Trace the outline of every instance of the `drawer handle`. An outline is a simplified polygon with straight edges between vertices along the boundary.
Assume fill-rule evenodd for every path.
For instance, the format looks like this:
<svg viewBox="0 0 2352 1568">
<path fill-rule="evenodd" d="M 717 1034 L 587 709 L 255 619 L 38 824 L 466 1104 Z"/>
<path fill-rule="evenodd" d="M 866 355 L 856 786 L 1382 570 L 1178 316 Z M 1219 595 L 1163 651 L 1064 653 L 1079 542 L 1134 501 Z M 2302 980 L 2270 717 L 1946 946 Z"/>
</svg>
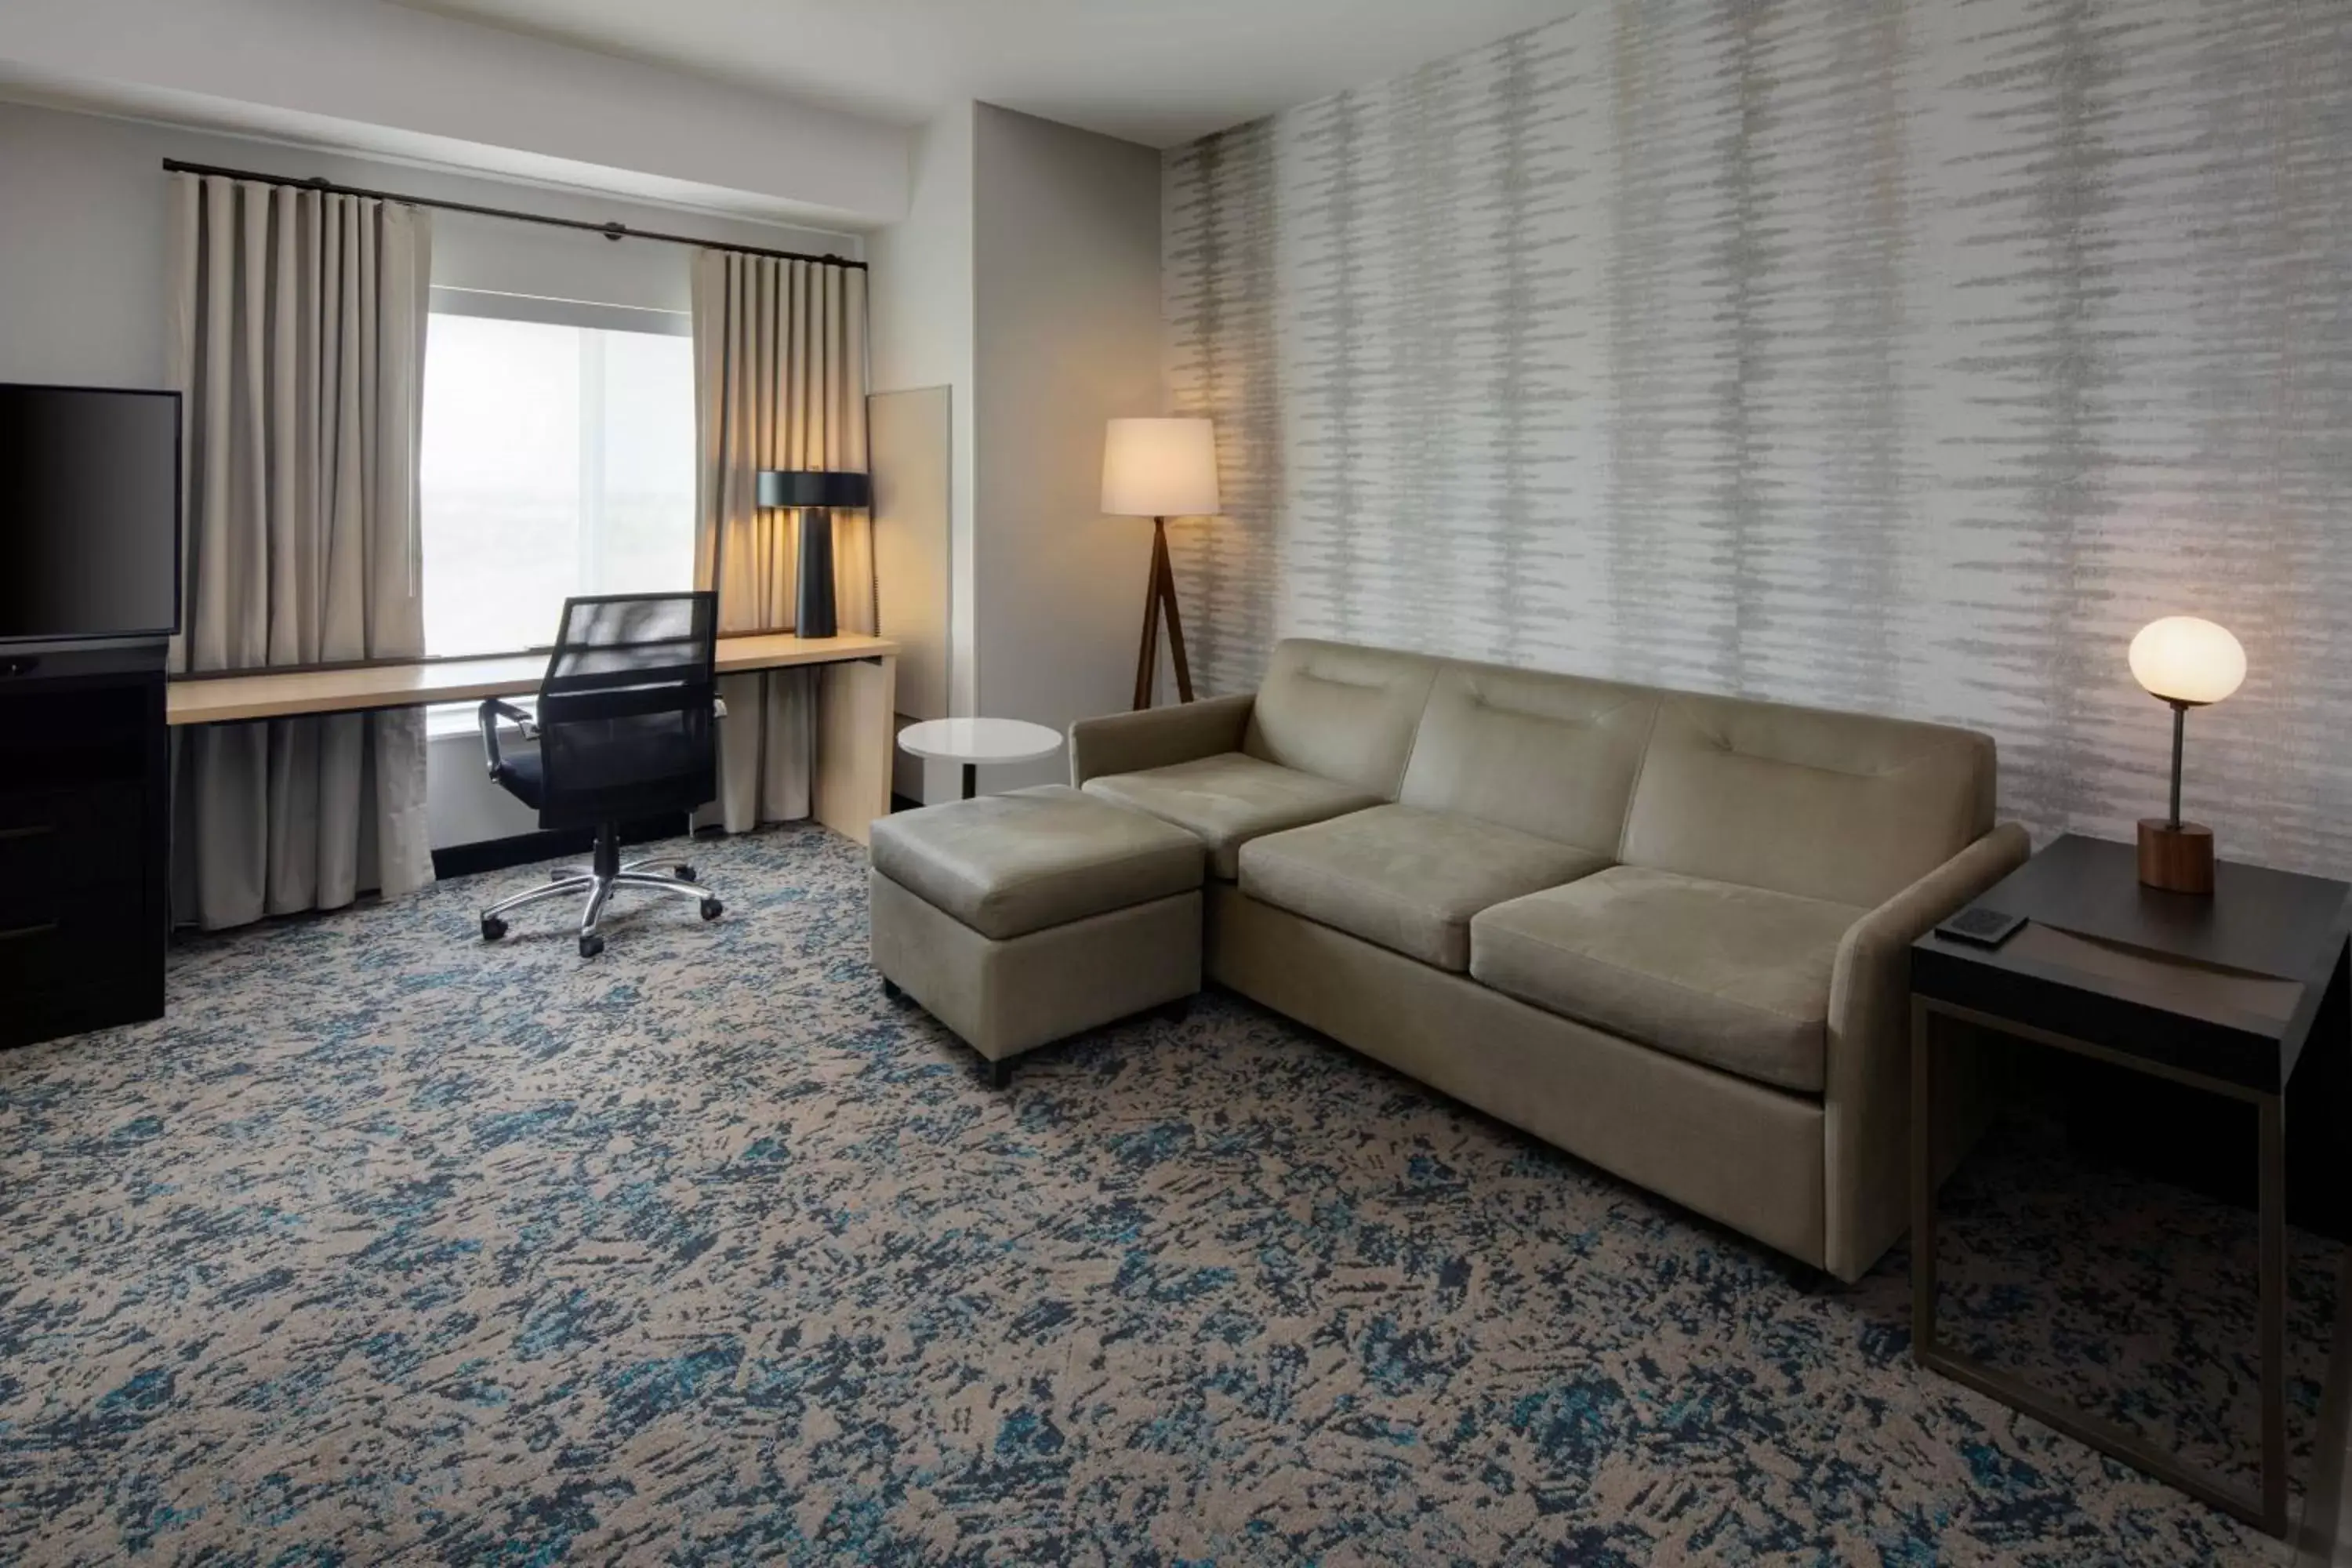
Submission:
<svg viewBox="0 0 2352 1568">
<path fill-rule="evenodd" d="M 0 943 L 36 937 L 55 932 L 58 928 L 58 923 L 55 920 L 0 931 Z"/>
<path fill-rule="evenodd" d="M 0 828 L 0 841 L 34 837 L 55 832 L 55 826 L 51 824 L 37 824 L 4 828 Z"/>
</svg>

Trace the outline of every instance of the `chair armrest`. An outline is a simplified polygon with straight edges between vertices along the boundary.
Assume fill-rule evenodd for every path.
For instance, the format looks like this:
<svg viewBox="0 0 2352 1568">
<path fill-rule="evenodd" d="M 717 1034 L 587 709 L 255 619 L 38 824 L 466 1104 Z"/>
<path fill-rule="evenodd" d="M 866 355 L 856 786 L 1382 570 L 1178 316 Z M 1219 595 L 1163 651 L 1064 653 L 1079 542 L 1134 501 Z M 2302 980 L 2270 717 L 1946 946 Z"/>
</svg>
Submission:
<svg viewBox="0 0 2352 1568">
<path fill-rule="evenodd" d="M 1919 937 L 2026 862 L 2032 844 L 2022 826 L 2011 822 L 1997 827 L 1857 921 L 1843 936 L 1835 958 L 1829 1000 L 1824 1090 L 1825 1128 L 1826 1268 L 1844 1279 L 1858 1279 L 1907 1226 L 1909 1200 L 1910 1080 L 1909 948 Z"/>
<path fill-rule="evenodd" d="M 1080 721 L 1070 729 L 1071 784 L 1082 786 L 1088 779 L 1108 774 L 1138 772 L 1240 750 L 1254 705 L 1254 694 L 1244 694 Z"/>
<path fill-rule="evenodd" d="M 525 739 L 532 738 L 537 732 L 534 716 L 511 703 L 499 699 L 488 699 L 481 702 L 478 710 L 478 721 L 484 744 L 488 772 L 494 780 L 499 776 L 502 762 L 497 737 L 497 721 L 503 717 L 515 722 Z"/>
</svg>

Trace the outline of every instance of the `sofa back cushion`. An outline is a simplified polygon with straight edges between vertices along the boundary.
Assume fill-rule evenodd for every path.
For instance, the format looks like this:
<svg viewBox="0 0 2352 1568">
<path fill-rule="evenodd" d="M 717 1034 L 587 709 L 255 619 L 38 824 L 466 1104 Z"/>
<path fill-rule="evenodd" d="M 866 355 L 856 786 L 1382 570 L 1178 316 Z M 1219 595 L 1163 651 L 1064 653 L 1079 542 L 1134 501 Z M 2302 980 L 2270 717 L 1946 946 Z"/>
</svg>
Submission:
<svg viewBox="0 0 2352 1568">
<path fill-rule="evenodd" d="M 1425 656 L 1307 639 L 1286 639 L 1277 645 L 1257 695 L 1243 748 L 1251 756 L 1360 788 L 1393 800 L 1438 662 Z"/>
<path fill-rule="evenodd" d="M 1654 689 L 1578 677 L 1449 661 L 1435 676 L 1399 794 L 1402 804 L 1465 815 L 1612 857 L 1618 853 L 1630 795 L 1662 696 Z"/>
<path fill-rule="evenodd" d="M 1636 784 L 1619 857 L 1622 862 L 1869 908 L 1885 901 L 1991 828 L 1996 769 L 1991 738 L 1955 727 L 1723 698 L 1664 693 Z"/>
</svg>

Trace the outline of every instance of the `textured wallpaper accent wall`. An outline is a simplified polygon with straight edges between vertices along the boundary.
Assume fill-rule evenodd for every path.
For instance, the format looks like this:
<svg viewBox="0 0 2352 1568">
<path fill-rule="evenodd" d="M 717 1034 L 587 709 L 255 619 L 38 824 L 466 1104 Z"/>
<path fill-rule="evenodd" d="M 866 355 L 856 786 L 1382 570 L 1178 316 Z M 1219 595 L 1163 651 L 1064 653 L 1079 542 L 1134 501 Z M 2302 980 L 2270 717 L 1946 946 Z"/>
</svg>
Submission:
<svg viewBox="0 0 2352 1568">
<path fill-rule="evenodd" d="M 2188 805 L 2218 828 L 2224 855 L 2352 873 L 2352 4 L 2324 0 L 1595 0 L 1557 24 L 1168 153 L 1163 249 L 1173 406 L 1219 418 L 1228 515 L 1171 527 L 1195 666 L 1213 692 L 1250 688 L 1276 637 L 1329 636 L 1692 688 L 1960 721 L 1999 737 L 2006 810 L 2044 834 L 2073 826 L 2115 835 L 2163 806 L 2168 715 L 2130 681 L 2128 637 L 2159 613 L 2207 614 L 2242 637 L 2252 671 L 2237 699 L 2191 718 Z"/>
</svg>

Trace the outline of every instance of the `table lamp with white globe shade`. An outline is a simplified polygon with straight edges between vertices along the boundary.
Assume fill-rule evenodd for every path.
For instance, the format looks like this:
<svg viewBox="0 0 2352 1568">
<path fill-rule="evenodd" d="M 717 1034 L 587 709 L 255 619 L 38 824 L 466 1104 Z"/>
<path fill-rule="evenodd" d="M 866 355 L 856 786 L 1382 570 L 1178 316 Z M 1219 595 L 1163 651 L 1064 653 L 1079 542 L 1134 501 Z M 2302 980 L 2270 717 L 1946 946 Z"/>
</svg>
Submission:
<svg viewBox="0 0 2352 1568">
<path fill-rule="evenodd" d="M 2244 650 L 2234 636 L 2215 623 L 2191 616 L 2160 617 L 2142 628 L 2130 644 L 2129 665 L 2140 686 L 2173 708 L 2172 766 L 2168 816 L 2141 819 L 2137 826 L 2139 881 L 2147 886 L 2182 893 L 2210 895 L 2214 883 L 2214 842 L 2210 827 L 2181 820 L 2180 808 L 2184 728 L 2187 710 L 2219 702 L 2238 690 L 2247 672 Z"/>
</svg>

